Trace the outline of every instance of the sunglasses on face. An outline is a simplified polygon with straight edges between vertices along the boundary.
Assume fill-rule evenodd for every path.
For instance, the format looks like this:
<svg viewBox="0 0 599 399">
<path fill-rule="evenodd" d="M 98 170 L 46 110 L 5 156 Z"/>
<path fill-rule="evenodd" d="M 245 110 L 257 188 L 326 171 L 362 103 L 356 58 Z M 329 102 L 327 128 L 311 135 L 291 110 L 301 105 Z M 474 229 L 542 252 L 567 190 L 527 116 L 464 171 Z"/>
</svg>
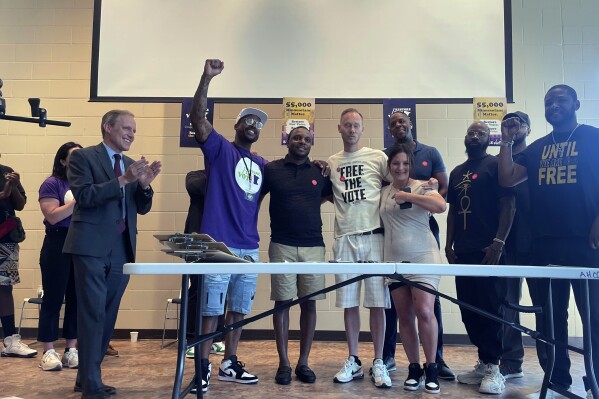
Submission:
<svg viewBox="0 0 599 399">
<path fill-rule="evenodd" d="M 245 120 L 245 124 L 249 126 L 254 126 L 258 129 L 263 129 L 261 128 L 265 125 L 263 123 L 252 118 L 248 118 L 246 119 Z"/>
</svg>

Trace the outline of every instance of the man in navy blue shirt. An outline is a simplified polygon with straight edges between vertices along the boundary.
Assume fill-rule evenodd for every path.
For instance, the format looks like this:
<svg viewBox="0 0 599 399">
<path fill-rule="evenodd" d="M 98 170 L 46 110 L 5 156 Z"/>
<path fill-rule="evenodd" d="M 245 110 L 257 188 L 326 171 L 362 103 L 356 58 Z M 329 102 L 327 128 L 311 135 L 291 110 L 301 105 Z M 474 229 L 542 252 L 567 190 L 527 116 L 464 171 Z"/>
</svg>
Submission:
<svg viewBox="0 0 599 399">
<path fill-rule="evenodd" d="M 271 242 L 269 248 L 269 262 L 325 262 L 325 249 L 322 233 L 320 205 L 327 196 L 332 195 L 331 181 L 324 177 L 320 167 L 311 162 L 308 157 L 312 146 L 313 139 L 309 130 L 304 127 L 297 127 L 290 132 L 287 143 L 288 153 L 284 158 L 266 164 L 261 196 L 270 193 Z M 271 299 L 275 301 L 275 307 L 288 303 L 296 297 L 302 297 L 325 288 L 324 274 L 286 274 L 284 269 L 278 274 L 271 274 Z M 320 294 L 301 304 L 300 329 L 300 354 L 295 371 L 297 378 L 304 383 L 314 383 L 317 378 L 308 365 L 308 359 L 312 344 L 316 325 L 316 307 L 315 300 L 325 298 L 325 294 Z M 276 384 L 286 385 L 291 382 L 291 370 L 288 353 L 289 308 L 273 314 L 273 320 L 279 361 L 279 365 L 275 379 Z"/>
</svg>

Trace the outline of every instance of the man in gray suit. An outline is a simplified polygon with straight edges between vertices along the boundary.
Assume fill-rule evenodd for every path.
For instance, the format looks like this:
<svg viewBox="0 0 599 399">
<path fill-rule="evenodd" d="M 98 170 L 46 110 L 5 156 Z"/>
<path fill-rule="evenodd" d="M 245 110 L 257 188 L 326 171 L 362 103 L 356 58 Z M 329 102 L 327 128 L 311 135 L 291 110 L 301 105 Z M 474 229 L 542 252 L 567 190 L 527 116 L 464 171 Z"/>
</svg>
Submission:
<svg viewBox="0 0 599 399">
<path fill-rule="evenodd" d="M 74 152 L 69 163 L 68 178 L 76 203 L 63 251 L 73 255 L 76 291 L 78 302 L 78 338 L 80 362 L 74 390 L 82 392 L 82 398 L 113 398 L 117 388 L 102 384 L 100 366 L 114 329 L 121 298 L 129 280 L 129 276 L 123 274 L 123 263 L 135 261 L 137 225 L 137 214 L 145 214 L 151 210 L 153 191 L 150 184 L 161 171 L 161 161 L 155 161 L 151 164 L 143 157 L 136 161 L 122 154 L 129 149 L 135 137 L 136 125 L 133 114 L 128 111 L 114 110 L 103 115 L 101 126 L 103 143 Z"/>
</svg>

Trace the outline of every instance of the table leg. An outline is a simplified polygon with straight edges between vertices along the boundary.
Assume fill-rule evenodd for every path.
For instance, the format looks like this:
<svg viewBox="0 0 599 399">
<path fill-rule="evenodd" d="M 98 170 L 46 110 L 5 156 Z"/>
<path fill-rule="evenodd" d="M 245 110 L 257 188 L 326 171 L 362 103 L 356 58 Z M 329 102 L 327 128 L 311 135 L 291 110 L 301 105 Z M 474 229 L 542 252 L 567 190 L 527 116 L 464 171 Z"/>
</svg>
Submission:
<svg viewBox="0 0 599 399">
<path fill-rule="evenodd" d="M 548 347 L 547 354 L 547 362 L 545 366 L 545 373 L 542 384 L 539 399 L 545 399 L 549 386 L 550 388 L 552 374 L 555 360 L 555 343 L 551 343 L 547 342 Z M 545 316 L 545 332 L 552 341 L 554 337 L 553 312 L 552 299 L 551 279 L 548 279 L 548 287 L 546 303 L 543 309 L 543 313 Z"/>
<path fill-rule="evenodd" d="M 593 360 L 592 335 L 591 335 L 593 327 L 599 327 L 599 326 L 592 326 L 590 314 L 591 311 L 589 297 L 589 287 L 588 280 L 580 280 L 580 285 L 581 293 L 585 310 L 581 313 L 581 317 L 584 317 L 583 328 L 583 339 L 584 359 L 586 375 L 586 381 L 593 394 L 593 397 L 599 399 L 599 390 L 595 376 L 595 371 L 593 365 Z"/>
<path fill-rule="evenodd" d="M 203 311 L 202 307 L 203 285 L 204 275 L 199 275 L 194 276 L 197 280 L 196 304 L 195 327 L 195 340 L 202 334 L 202 315 Z M 202 381 L 201 347 L 200 341 L 194 345 L 195 382 L 197 390 L 197 397 L 203 398 Z"/>
<path fill-rule="evenodd" d="M 180 394 L 184 369 L 185 356 L 185 352 L 187 348 L 187 342 L 186 338 L 189 290 L 189 275 L 182 275 L 181 290 L 181 302 L 179 316 L 179 326 L 177 352 L 177 362 L 174 387 L 173 385 L 172 399 L 180 399 Z"/>
</svg>

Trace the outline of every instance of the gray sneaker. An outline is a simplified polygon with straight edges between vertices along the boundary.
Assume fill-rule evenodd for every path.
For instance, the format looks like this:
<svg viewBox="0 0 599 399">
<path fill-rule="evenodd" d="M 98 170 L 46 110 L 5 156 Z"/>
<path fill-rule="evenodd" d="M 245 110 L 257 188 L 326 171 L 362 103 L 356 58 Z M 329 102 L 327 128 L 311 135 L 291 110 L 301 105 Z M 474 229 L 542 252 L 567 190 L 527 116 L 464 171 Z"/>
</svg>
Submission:
<svg viewBox="0 0 599 399">
<path fill-rule="evenodd" d="M 62 369 L 62 365 L 61 360 L 59 356 L 54 349 L 48 349 L 42 356 L 39 366 L 43 371 L 58 371 Z"/>
<path fill-rule="evenodd" d="M 487 365 L 479 359 L 474 367 L 472 371 L 463 373 L 462 374 L 458 374 L 457 378 L 458 382 L 465 384 L 472 385 L 479 385 L 482 381 L 486 373 Z"/>
<path fill-rule="evenodd" d="M 385 365 L 381 359 L 375 359 L 373 363 L 371 379 L 374 383 L 377 388 L 391 388 L 392 384 L 391 380 L 389 376 L 388 371 Z"/>
<path fill-rule="evenodd" d="M 494 394 L 502 394 L 505 388 L 505 378 L 501 373 L 498 365 L 488 363 L 485 371 L 485 375 L 482 380 L 479 389 L 479 393 Z"/>
<path fill-rule="evenodd" d="M 62 357 L 61 362 L 64 368 L 65 367 L 74 369 L 78 368 L 79 363 L 78 358 L 78 352 L 76 348 L 69 348 L 69 350 L 64 353 Z"/>
</svg>

